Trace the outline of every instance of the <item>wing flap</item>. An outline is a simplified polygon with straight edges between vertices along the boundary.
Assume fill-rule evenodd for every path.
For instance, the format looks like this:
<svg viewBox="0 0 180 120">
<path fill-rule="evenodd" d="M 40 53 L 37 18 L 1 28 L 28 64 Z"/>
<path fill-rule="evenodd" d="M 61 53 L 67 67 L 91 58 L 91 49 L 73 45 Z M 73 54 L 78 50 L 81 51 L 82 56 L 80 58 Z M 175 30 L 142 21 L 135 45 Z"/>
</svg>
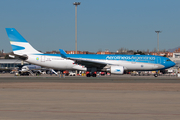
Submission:
<svg viewBox="0 0 180 120">
<path fill-rule="evenodd" d="M 106 63 L 94 60 L 90 60 L 78 58 L 68 58 L 75 61 L 75 65 L 77 62 L 77 64 L 84 65 L 86 67 L 93 67 L 102 68 L 107 65 Z"/>
<path fill-rule="evenodd" d="M 75 64 L 77 64 L 87 67 L 93 67 L 102 68 L 106 66 L 108 64 L 94 59 L 79 58 L 70 57 L 72 56 L 67 54 L 66 53 L 64 50 L 60 49 L 59 48 L 60 54 L 63 58 L 69 59 L 75 61 Z"/>
</svg>

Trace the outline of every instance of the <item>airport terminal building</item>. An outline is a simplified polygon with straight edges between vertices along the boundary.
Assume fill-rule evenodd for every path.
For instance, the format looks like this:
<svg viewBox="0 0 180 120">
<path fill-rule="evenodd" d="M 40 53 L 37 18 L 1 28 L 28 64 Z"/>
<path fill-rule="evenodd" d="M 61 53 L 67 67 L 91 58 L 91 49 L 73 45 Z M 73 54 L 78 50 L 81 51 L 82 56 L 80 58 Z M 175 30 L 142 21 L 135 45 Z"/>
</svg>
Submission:
<svg viewBox="0 0 180 120">
<path fill-rule="evenodd" d="M 21 61 L 23 60 L 15 59 L 0 59 L 0 70 L 9 70 L 7 69 L 11 70 L 18 67 L 18 66 L 23 65 L 29 65 L 29 63 L 25 62 Z"/>
</svg>

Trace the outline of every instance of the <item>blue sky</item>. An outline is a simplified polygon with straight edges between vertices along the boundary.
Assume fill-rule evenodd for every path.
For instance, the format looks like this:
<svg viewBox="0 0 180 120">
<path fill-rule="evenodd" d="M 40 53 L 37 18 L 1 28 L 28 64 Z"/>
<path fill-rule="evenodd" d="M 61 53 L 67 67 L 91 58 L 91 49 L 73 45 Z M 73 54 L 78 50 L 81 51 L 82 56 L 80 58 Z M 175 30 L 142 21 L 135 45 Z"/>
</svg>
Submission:
<svg viewBox="0 0 180 120">
<path fill-rule="evenodd" d="M 145 50 L 149 49 L 150 51 L 157 47 L 157 35 L 154 30 L 161 30 L 162 32 L 159 36 L 159 46 L 160 50 L 174 48 L 180 46 L 179 42 L 180 34 L 180 1 L 178 0 L 80 0 L 81 4 L 78 8 L 78 50 L 96 52 L 101 49 L 103 51 L 107 49 L 112 52 L 114 52 L 121 48 L 136 50 Z M 11 27 L 16 28 L 25 39 L 35 48 L 44 52 L 54 50 L 58 51 L 60 48 L 66 50 L 75 50 L 75 7 L 73 4 L 74 0 L 0 0 L 0 46 L 0 50 L 4 49 L 6 53 L 12 51 L 5 29 L 6 28 Z"/>
</svg>

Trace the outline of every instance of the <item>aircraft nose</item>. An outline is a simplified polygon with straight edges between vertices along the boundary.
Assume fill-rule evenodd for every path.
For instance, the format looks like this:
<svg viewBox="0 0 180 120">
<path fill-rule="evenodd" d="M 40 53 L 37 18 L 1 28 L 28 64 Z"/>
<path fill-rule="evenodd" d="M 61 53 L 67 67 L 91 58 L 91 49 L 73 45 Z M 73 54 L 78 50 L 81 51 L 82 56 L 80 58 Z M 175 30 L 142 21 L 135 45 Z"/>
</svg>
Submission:
<svg viewBox="0 0 180 120">
<path fill-rule="evenodd" d="M 172 67 L 176 65 L 176 62 L 175 64 L 172 60 L 170 66 L 171 67 Z"/>
<path fill-rule="evenodd" d="M 172 66 L 171 67 L 175 66 L 177 64 L 173 62 L 172 61 Z"/>
</svg>

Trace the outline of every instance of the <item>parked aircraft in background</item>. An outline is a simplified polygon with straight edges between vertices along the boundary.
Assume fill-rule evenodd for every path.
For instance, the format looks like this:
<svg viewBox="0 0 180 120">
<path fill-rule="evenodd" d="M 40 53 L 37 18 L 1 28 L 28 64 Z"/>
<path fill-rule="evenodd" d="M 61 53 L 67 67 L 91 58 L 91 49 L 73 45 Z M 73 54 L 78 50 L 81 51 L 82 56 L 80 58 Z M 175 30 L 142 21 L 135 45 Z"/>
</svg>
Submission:
<svg viewBox="0 0 180 120">
<path fill-rule="evenodd" d="M 41 74 L 41 66 L 35 65 L 26 65 L 22 66 L 18 73 L 20 74 L 18 75 L 30 75 L 30 74 L 34 76 L 35 75 Z"/>
<path fill-rule="evenodd" d="M 13 53 L 17 56 L 19 56 L 19 58 L 30 63 L 44 67 L 49 68 L 60 70 L 78 70 L 85 71 L 86 69 L 86 68 L 80 65 L 76 65 L 73 60 L 68 60 L 63 58 L 58 54 L 45 54 L 36 50 L 21 36 L 15 28 L 6 28 L 6 31 L 10 41 L 11 47 L 12 45 Z"/>
<path fill-rule="evenodd" d="M 21 69 L 22 72 L 25 72 L 33 70 L 40 70 L 41 68 L 41 66 L 35 65 L 24 65 Z"/>
<path fill-rule="evenodd" d="M 83 65 L 87 68 L 86 76 L 89 77 L 91 76 L 96 77 L 96 72 L 101 71 L 106 71 L 112 73 L 110 74 L 115 74 L 122 75 L 126 70 L 135 71 L 152 71 L 166 69 L 174 66 L 176 64 L 173 62 L 168 58 L 159 56 L 147 55 L 94 55 L 86 54 L 88 55 L 82 54 L 66 54 L 63 49 L 59 49 L 62 57 L 70 60 L 74 60 L 76 64 Z M 157 77 L 157 74 L 154 76 Z"/>
</svg>

